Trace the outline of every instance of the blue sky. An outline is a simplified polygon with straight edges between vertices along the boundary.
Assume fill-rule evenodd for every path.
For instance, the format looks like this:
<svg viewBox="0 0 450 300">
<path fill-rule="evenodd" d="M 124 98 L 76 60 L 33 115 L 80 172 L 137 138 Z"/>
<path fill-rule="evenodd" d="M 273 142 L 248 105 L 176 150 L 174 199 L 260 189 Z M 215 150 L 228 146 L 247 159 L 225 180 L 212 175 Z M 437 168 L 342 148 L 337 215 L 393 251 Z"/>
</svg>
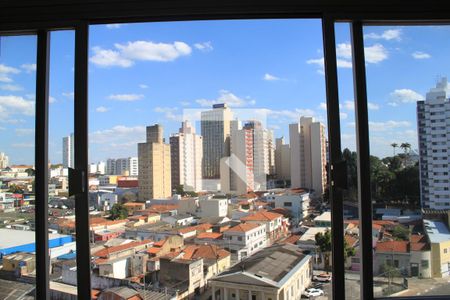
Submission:
<svg viewBox="0 0 450 300">
<path fill-rule="evenodd" d="M 297 121 L 300 115 L 311 115 L 326 123 L 325 90 L 321 25 L 320 20 L 243 20 L 239 21 L 204 21 L 91 26 L 90 32 L 89 105 L 90 158 L 92 162 L 112 157 L 122 157 L 136 154 L 136 143 L 145 140 L 145 125 L 163 123 L 166 137 L 178 130 L 185 111 L 195 109 L 208 109 L 212 103 L 227 101 L 235 111 L 266 118 L 268 127 L 273 129 L 276 137 L 287 136 L 288 124 Z M 435 85 L 437 76 L 446 76 L 450 65 L 447 55 L 450 49 L 449 27 L 365 27 L 365 41 L 368 88 L 371 152 L 379 157 L 392 154 L 391 142 L 410 142 L 414 149 L 417 145 L 415 108 L 415 101 L 423 98 L 428 89 Z M 1 37 L 0 51 L 0 151 L 8 153 L 12 163 L 34 163 L 34 111 L 36 38 L 32 36 Z M 54 163 L 61 162 L 62 137 L 73 131 L 73 97 L 74 31 L 53 32 L 51 37 L 50 112 L 50 160 Z M 349 28 L 347 24 L 337 24 L 336 29 L 343 147 L 355 148 L 353 93 Z"/>
</svg>

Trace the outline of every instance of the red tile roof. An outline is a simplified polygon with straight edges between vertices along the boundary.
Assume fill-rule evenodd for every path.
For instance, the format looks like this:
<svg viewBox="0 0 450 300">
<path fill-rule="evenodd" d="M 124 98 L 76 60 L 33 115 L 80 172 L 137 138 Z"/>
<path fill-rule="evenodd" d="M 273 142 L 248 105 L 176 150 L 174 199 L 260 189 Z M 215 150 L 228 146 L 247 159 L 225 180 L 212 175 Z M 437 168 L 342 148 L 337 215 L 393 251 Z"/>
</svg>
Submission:
<svg viewBox="0 0 450 300">
<path fill-rule="evenodd" d="M 178 233 L 183 234 L 194 231 L 202 232 L 203 231 L 209 230 L 212 226 L 212 225 L 208 223 L 204 223 L 195 226 L 191 226 L 179 229 L 178 228 Z"/>
<path fill-rule="evenodd" d="M 376 251 L 379 252 L 384 252 L 407 253 L 408 251 L 408 241 L 386 241 L 384 242 L 378 242 L 376 246 Z"/>
<path fill-rule="evenodd" d="M 295 244 L 296 244 L 296 243 L 300 238 L 300 236 L 298 235 L 292 235 L 290 236 L 283 241 L 284 243 Z"/>
<path fill-rule="evenodd" d="M 222 249 L 215 245 L 188 245 L 188 246 L 180 252 L 183 253 L 182 259 L 196 259 L 200 258 L 207 259 L 221 259 L 230 256 L 230 252 L 226 251 L 227 250 Z"/>
<path fill-rule="evenodd" d="M 260 225 L 252 223 L 241 223 L 243 224 L 239 224 L 226 230 L 225 232 L 246 232 L 254 229 L 260 226 Z"/>
<path fill-rule="evenodd" d="M 276 213 L 265 211 L 263 210 L 258 212 L 241 218 L 242 221 L 270 221 L 274 220 L 283 216 L 283 215 Z"/>
<path fill-rule="evenodd" d="M 116 246 L 103 249 L 100 250 L 93 254 L 93 255 L 97 257 L 108 258 L 112 253 L 121 252 L 138 246 L 147 244 L 151 244 L 153 242 L 150 240 L 145 240 L 141 241 L 136 241 Z"/>
<path fill-rule="evenodd" d="M 351 235 L 347 234 L 344 237 L 344 238 L 347 243 L 347 244 L 349 247 L 353 247 L 356 243 L 358 240 L 359 239 Z"/>
<path fill-rule="evenodd" d="M 221 233 L 211 232 L 201 232 L 203 233 L 199 233 L 197 236 L 198 239 L 218 239 L 222 237 L 222 235 Z"/>
</svg>

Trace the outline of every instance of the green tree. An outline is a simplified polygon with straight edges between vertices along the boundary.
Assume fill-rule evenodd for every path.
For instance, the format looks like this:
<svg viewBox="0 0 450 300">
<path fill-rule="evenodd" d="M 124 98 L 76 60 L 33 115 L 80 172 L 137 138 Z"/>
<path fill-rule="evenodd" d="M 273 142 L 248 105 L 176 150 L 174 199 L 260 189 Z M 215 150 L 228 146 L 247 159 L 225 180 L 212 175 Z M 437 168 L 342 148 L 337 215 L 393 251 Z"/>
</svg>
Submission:
<svg viewBox="0 0 450 300">
<path fill-rule="evenodd" d="M 113 220 L 122 219 L 126 219 L 128 216 L 128 211 L 123 204 L 115 203 L 111 209 L 110 214 L 110 218 Z"/>
<path fill-rule="evenodd" d="M 31 168 L 29 168 L 24 171 L 26 172 L 28 176 L 35 176 L 35 170 Z"/>
<path fill-rule="evenodd" d="M 388 289 L 390 290 L 392 282 L 395 277 L 399 277 L 401 274 L 398 269 L 393 266 L 392 264 L 385 263 L 380 267 L 380 271 L 383 276 L 387 278 L 388 278 Z"/>
<path fill-rule="evenodd" d="M 391 144 L 391 147 L 393 147 L 393 156 L 395 156 L 395 150 L 398 146 L 398 144 L 394 142 L 394 143 Z"/>
<path fill-rule="evenodd" d="M 406 241 L 409 240 L 410 231 L 409 228 L 406 227 L 402 225 L 396 225 L 392 231 L 392 236 L 397 240 L 402 240 Z"/>
<path fill-rule="evenodd" d="M 320 252 L 323 256 L 324 260 L 324 264 L 325 270 L 327 273 L 329 271 L 330 263 L 330 257 L 332 248 L 331 239 L 331 233 L 328 229 L 323 233 L 320 232 L 315 235 L 315 240 Z"/>
<path fill-rule="evenodd" d="M 9 188 L 8 192 L 18 194 L 23 194 L 24 192 L 23 188 L 15 184 L 12 184 Z"/>
</svg>

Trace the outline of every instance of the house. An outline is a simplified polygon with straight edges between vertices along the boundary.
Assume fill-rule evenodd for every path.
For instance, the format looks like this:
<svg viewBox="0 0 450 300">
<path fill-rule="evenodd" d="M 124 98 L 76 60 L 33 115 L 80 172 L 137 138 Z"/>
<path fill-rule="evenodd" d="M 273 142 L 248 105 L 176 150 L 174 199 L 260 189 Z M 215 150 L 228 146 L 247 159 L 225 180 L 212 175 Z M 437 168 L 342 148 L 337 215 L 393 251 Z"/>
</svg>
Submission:
<svg viewBox="0 0 450 300">
<path fill-rule="evenodd" d="M 283 228 L 282 219 L 283 216 L 280 214 L 262 210 L 255 213 L 242 217 L 241 221 L 246 223 L 263 224 L 266 226 L 266 230 L 267 240 L 271 243 L 276 240 L 282 237 L 285 232 L 285 228 Z"/>
<path fill-rule="evenodd" d="M 431 258 L 431 252 L 424 236 L 412 235 L 410 241 L 396 241 L 398 240 L 377 242 L 375 250 L 374 265 L 374 274 L 382 274 L 386 265 L 395 267 L 401 274 L 407 276 L 413 276 L 423 278 L 431 278 L 431 268 L 430 264 Z"/>
<path fill-rule="evenodd" d="M 163 217 L 162 220 L 167 223 L 171 224 L 173 226 L 179 227 L 184 226 L 191 225 L 194 219 L 194 217 L 190 215 L 184 214 L 177 215 L 179 214 L 176 215 Z"/>
<path fill-rule="evenodd" d="M 297 188 L 287 189 L 280 192 L 270 192 L 266 197 L 267 202 L 271 204 L 276 208 L 282 208 L 290 210 L 294 222 L 299 222 L 308 215 L 308 211 L 310 204 L 310 194 L 306 190 Z"/>
<path fill-rule="evenodd" d="M 1 270 L 15 272 L 16 274 L 25 275 L 34 272 L 36 267 L 36 261 L 35 254 L 28 253 L 22 252 L 12 254 L 3 256 L 2 261 L 3 269 Z"/>
<path fill-rule="evenodd" d="M 144 298 L 140 296 L 139 292 L 131 288 L 125 286 L 122 286 L 118 287 L 113 287 L 103 290 L 98 298 L 100 300 L 140 300 L 144 299 Z"/>
<path fill-rule="evenodd" d="M 226 217 L 228 213 L 228 199 L 226 198 L 218 198 L 212 197 L 212 198 L 199 201 L 200 209 L 200 216 L 201 218 L 208 217 Z"/>
<path fill-rule="evenodd" d="M 132 216 L 137 211 L 146 209 L 145 208 L 145 203 L 139 202 L 128 202 L 123 204 L 123 206 L 127 209 L 128 213 L 128 215 Z"/>
<path fill-rule="evenodd" d="M 233 253 L 237 254 L 239 260 L 243 259 L 266 247 L 267 243 L 266 225 L 262 224 L 252 223 L 244 223 L 234 226 L 223 232 L 223 247 L 227 249 Z"/>
<path fill-rule="evenodd" d="M 316 227 L 331 227 L 331 212 L 329 211 L 325 211 L 327 212 L 324 212 L 320 215 L 316 217 L 313 220 L 315 228 Z"/>
<path fill-rule="evenodd" d="M 230 267 L 231 261 L 231 253 L 215 245 L 189 245 L 182 249 L 176 257 L 180 259 L 186 259 L 190 260 L 197 259 L 203 259 L 203 266 L 205 277 L 205 285 L 209 279 L 218 274 L 226 270 Z"/>
<path fill-rule="evenodd" d="M 212 232 L 212 225 L 208 223 L 203 223 L 205 224 L 201 224 L 178 229 L 177 230 L 178 235 L 182 236 L 184 240 L 185 239 L 195 237 L 198 233 L 205 232 Z"/>
<path fill-rule="evenodd" d="M 450 232 L 446 224 L 442 222 L 426 219 L 423 220 L 425 233 L 427 237 L 430 244 L 431 250 L 431 277 L 436 278 L 446 277 L 450 276 Z"/>
<path fill-rule="evenodd" d="M 171 252 L 178 250 L 184 245 L 182 237 L 175 235 L 166 238 L 162 240 L 155 242 L 152 247 L 150 247 L 147 251 L 150 257 L 156 257 L 163 256 Z"/>
<path fill-rule="evenodd" d="M 228 270 L 210 279 L 209 283 L 212 288 L 212 300 L 225 300 L 229 299 L 238 300 L 243 299 L 260 300 L 273 299 L 271 300 L 292 299 L 299 299 L 304 291 L 311 283 L 312 272 L 311 257 L 302 253 L 298 247 L 288 244 L 277 244 L 264 249 L 253 255 L 248 257 L 232 267 Z"/>
<path fill-rule="evenodd" d="M 214 232 L 202 232 L 197 235 L 194 241 L 197 244 L 207 244 L 222 245 L 223 241 L 223 234 Z"/>
</svg>

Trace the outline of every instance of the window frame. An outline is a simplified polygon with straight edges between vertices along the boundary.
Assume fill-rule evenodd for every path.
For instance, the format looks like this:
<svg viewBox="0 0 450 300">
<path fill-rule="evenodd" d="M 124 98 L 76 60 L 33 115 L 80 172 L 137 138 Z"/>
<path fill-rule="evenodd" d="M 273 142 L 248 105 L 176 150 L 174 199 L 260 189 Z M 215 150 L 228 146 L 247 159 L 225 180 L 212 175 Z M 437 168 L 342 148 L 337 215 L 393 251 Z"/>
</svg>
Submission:
<svg viewBox="0 0 450 300">
<path fill-rule="evenodd" d="M 361 253 L 361 299 L 373 299 L 372 215 L 370 196 L 368 117 L 363 40 L 362 29 L 364 25 L 425 25 L 450 24 L 450 9 L 435 1 L 410 1 L 406 7 L 402 0 L 384 1 L 343 1 L 341 6 L 330 0 L 317 1 L 307 0 L 300 3 L 288 0 L 275 1 L 267 0 L 228 3 L 218 2 L 211 6 L 207 0 L 191 0 L 189 8 L 182 0 L 176 0 L 171 7 L 159 1 L 134 0 L 133 2 L 84 0 L 80 3 L 60 3 L 48 0 L 41 0 L 31 4 L 27 1 L 0 4 L 0 35 L 36 34 L 38 38 L 36 87 L 36 219 L 37 276 L 36 281 L 36 299 L 49 299 L 48 226 L 47 222 L 48 208 L 46 204 L 48 184 L 47 168 L 48 148 L 48 118 L 49 34 L 51 30 L 71 29 L 75 31 L 75 143 L 75 166 L 78 171 L 87 174 L 88 158 L 87 154 L 88 144 L 87 90 L 88 68 L 88 41 L 89 25 L 115 23 L 203 20 L 246 19 L 321 18 L 324 53 L 330 162 L 329 166 L 333 240 L 332 244 L 333 280 L 333 299 L 345 299 L 345 285 L 343 255 L 343 216 L 341 187 L 334 183 L 340 174 L 335 167 L 341 160 L 340 122 L 334 24 L 341 22 L 351 23 L 352 51 L 353 55 L 358 161 L 358 193 Z M 77 257 L 78 298 L 90 299 L 90 290 L 89 213 L 87 176 L 82 177 L 82 191 L 76 195 Z M 446 299 L 446 295 L 423 297 L 396 297 L 396 299 Z"/>
</svg>

